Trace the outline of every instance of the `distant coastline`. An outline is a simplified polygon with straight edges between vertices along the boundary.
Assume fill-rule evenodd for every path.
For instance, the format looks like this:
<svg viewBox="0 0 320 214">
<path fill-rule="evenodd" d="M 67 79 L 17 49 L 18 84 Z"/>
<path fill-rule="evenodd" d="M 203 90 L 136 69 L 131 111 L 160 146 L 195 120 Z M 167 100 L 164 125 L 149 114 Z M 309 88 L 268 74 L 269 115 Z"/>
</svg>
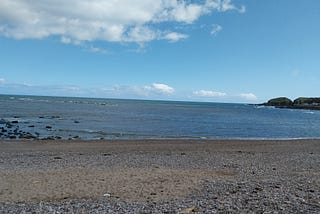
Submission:
<svg viewBox="0 0 320 214">
<path fill-rule="evenodd" d="M 257 105 L 262 106 L 273 106 L 277 108 L 285 108 L 296 109 L 315 110 L 320 110 L 320 97 L 301 97 L 296 99 L 292 101 L 292 100 L 286 97 L 277 97 L 279 98 L 274 98 L 269 100 L 268 102 L 260 104 Z"/>
</svg>

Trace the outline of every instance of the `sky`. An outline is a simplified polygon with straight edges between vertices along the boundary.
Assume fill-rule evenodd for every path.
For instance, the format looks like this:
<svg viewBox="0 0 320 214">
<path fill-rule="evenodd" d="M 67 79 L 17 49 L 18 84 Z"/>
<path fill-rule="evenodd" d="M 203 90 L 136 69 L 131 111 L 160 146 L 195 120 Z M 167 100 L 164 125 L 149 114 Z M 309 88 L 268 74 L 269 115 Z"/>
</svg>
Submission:
<svg viewBox="0 0 320 214">
<path fill-rule="evenodd" d="M 286 96 L 292 99 L 302 96 L 311 97 L 320 97 L 320 0 L 155 0 L 0 0 L 0 94 L 40 95 L 115 98 L 223 102 L 248 103 L 260 103 L 274 97 Z"/>
</svg>

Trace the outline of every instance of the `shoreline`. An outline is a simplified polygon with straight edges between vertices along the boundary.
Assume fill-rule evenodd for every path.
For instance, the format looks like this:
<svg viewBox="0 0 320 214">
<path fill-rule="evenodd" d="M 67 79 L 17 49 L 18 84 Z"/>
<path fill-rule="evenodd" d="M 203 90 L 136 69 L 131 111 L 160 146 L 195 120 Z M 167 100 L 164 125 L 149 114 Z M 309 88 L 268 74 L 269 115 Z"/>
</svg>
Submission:
<svg viewBox="0 0 320 214">
<path fill-rule="evenodd" d="M 202 140 L 198 139 L 186 140 L 181 139 L 167 140 L 90 140 L 18 141 L 0 141 L 0 211 L 5 213 L 11 211 L 19 212 L 30 211 L 38 213 L 55 211 L 60 212 L 85 212 L 96 211 L 100 213 L 110 212 L 139 213 L 161 212 L 174 213 L 190 210 L 201 213 L 212 212 L 307 212 L 315 213 L 320 211 L 320 140 Z"/>
</svg>

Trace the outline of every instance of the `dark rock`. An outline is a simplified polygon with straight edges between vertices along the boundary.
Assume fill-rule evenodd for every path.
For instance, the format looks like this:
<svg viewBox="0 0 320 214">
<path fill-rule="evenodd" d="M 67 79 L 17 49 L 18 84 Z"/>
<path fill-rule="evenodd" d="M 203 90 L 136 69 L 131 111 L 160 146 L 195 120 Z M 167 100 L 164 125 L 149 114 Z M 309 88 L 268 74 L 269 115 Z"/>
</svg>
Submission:
<svg viewBox="0 0 320 214">
<path fill-rule="evenodd" d="M 49 126 L 49 125 L 44 128 L 48 129 L 52 129 L 52 126 Z"/>
<path fill-rule="evenodd" d="M 75 123 L 80 123 L 80 122 L 76 120 L 76 121 L 73 122 Z"/>
<path fill-rule="evenodd" d="M 15 120 L 10 122 L 13 124 L 16 124 L 20 122 L 16 120 Z"/>
<path fill-rule="evenodd" d="M 2 119 L 0 119 L 0 124 L 6 124 L 8 122 L 6 120 Z"/>
<path fill-rule="evenodd" d="M 56 160 L 59 160 L 64 159 L 58 156 L 57 156 L 53 158 Z"/>
<path fill-rule="evenodd" d="M 10 134 L 9 139 L 16 139 L 16 136 L 15 135 L 11 135 Z"/>
<path fill-rule="evenodd" d="M 301 97 L 296 99 L 295 99 L 293 103 L 294 108 L 302 109 L 319 110 L 320 110 L 320 98 L 311 98 Z"/>
<path fill-rule="evenodd" d="M 37 138 L 30 133 L 23 133 L 19 135 L 19 138 L 22 139 L 33 139 Z"/>
<path fill-rule="evenodd" d="M 32 128 L 36 127 L 34 125 L 29 125 L 28 127 Z"/>
<path fill-rule="evenodd" d="M 264 189 L 262 187 L 258 186 L 254 188 L 256 189 L 254 190 L 258 191 L 262 191 Z"/>
<path fill-rule="evenodd" d="M 53 116 L 49 117 L 49 119 L 58 119 L 62 117 L 59 116 Z"/>
<path fill-rule="evenodd" d="M 41 139 L 43 140 L 55 140 L 55 137 L 53 136 L 49 136 L 47 137 Z"/>
<path fill-rule="evenodd" d="M 265 104 L 269 106 L 281 107 L 285 108 L 292 107 L 293 103 L 289 98 L 283 97 L 278 97 L 280 98 L 275 98 L 270 100 Z"/>
<path fill-rule="evenodd" d="M 9 122 L 8 124 L 7 122 L 6 127 L 10 129 L 13 128 L 13 124 L 12 126 Z"/>
</svg>

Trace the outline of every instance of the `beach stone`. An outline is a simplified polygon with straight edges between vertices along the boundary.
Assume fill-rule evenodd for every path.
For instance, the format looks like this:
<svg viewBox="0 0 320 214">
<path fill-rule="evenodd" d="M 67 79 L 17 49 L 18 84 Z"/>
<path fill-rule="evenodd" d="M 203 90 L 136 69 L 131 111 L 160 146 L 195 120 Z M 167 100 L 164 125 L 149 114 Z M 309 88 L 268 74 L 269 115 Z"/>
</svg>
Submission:
<svg viewBox="0 0 320 214">
<path fill-rule="evenodd" d="M 64 159 L 58 156 L 55 156 L 54 158 L 55 160 L 59 160 Z"/>
<path fill-rule="evenodd" d="M 180 214 L 186 214 L 198 212 L 196 211 L 196 207 L 194 205 L 193 207 L 187 208 L 184 209 L 177 213 Z"/>
<path fill-rule="evenodd" d="M 6 126 L 6 127 L 10 129 L 14 126 L 9 123 L 7 123 Z"/>
</svg>

